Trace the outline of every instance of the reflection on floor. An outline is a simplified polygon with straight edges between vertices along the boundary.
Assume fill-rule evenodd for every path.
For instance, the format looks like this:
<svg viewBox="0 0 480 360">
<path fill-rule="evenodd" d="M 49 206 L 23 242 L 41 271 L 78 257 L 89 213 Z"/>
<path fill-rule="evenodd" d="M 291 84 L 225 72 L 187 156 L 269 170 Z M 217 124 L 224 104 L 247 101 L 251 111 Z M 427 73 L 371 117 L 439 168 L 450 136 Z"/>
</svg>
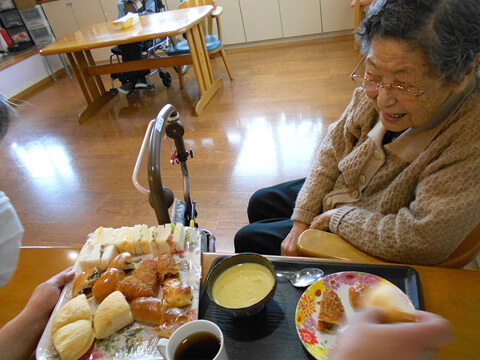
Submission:
<svg viewBox="0 0 480 360">
<path fill-rule="evenodd" d="M 192 67 L 185 76 L 185 89 L 179 89 L 178 78 L 172 69 L 167 69 L 173 77 L 172 86 L 168 89 L 163 86 L 159 77 L 154 78 L 155 91 L 136 92 L 130 96 L 118 95 L 81 126 L 75 119 L 84 106 L 84 99 L 76 82 L 65 77 L 58 82 L 36 92 L 18 109 L 19 117 L 13 119 L 9 132 L 2 141 L 0 151 L 1 190 L 10 197 L 25 227 L 24 245 L 63 245 L 82 246 L 88 234 L 100 226 L 111 227 L 129 226 L 141 223 L 155 225 L 156 218 L 146 196 L 136 191 L 130 179 L 147 124 L 169 102 L 177 108 L 185 128 L 185 141 L 187 148 L 193 148 L 196 157 L 187 161 L 190 177 L 191 195 L 197 202 L 199 226 L 212 231 L 217 237 L 217 252 L 233 252 L 233 236 L 238 229 L 247 223 L 246 210 L 249 197 L 258 188 L 305 176 L 316 144 L 321 140 L 328 126 L 340 116 L 350 99 L 354 86 L 348 76 L 362 55 L 353 52 L 351 41 L 327 43 L 313 42 L 277 47 L 237 50 L 227 53 L 236 79 L 231 82 L 220 58 L 213 61 L 214 75 L 224 79 L 224 85 L 199 117 L 193 116 L 192 109 L 199 95 Z M 183 198 L 181 167 L 169 165 L 170 153 L 168 143 L 164 142 L 162 150 L 162 172 L 164 185 L 170 187 L 178 198 Z M 146 168 L 142 167 L 140 182 L 147 186 Z M 104 77 L 106 88 L 110 88 L 110 78 Z"/>
</svg>

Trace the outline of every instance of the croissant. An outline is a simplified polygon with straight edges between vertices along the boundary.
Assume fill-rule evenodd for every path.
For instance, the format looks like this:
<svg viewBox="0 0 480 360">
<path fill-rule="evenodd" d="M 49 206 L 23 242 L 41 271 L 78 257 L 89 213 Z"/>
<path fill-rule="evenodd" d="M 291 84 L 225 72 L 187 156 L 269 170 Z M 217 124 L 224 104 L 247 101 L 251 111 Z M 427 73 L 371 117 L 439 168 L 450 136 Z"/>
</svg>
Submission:
<svg viewBox="0 0 480 360">
<path fill-rule="evenodd" d="M 163 318 L 162 324 L 154 329 L 156 333 L 159 337 L 166 338 L 170 338 L 174 331 L 184 324 L 188 322 L 189 320 L 188 316 L 180 309 L 176 308 L 171 308 L 166 310 Z"/>
<path fill-rule="evenodd" d="M 169 307 L 183 307 L 191 304 L 193 296 L 192 293 L 191 286 L 186 283 L 182 282 L 177 279 L 169 279 L 164 283 L 163 292 L 164 299 Z"/>
<path fill-rule="evenodd" d="M 123 280 L 118 282 L 116 286 L 116 290 L 120 291 L 126 298 L 128 302 L 130 302 L 139 297 L 155 297 L 156 295 L 154 291 L 148 286 L 138 278 L 134 276 L 128 276 Z"/>
<path fill-rule="evenodd" d="M 156 294 L 158 290 L 159 284 L 159 280 L 156 268 L 156 261 L 153 259 L 149 259 L 141 262 L 137 268 L 133 271 L 132 275 L 140 280 L 146 284 Z"/>
<path fill-rule="evenodd" d="M 158 258 L 156 267 L 158 274 L 159 279 L 162 284 L 167 277 L 174 277 L 179 275 L 179 268 L 174 258 L 171 254 L 167 253 L 162 253 Z"/>
</svg>

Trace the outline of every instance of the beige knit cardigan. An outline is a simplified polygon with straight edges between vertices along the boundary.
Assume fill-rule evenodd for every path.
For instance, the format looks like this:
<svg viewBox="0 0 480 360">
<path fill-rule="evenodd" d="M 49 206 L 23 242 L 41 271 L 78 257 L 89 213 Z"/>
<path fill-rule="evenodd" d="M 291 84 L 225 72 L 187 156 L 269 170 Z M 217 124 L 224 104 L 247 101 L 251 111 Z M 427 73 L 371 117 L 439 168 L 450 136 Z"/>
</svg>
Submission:
<svg viewBox="0 0 480 360">
<path fill-rule="evenodd" d="M 326 135 L 316 152 L 312 167 L 298 196 L 292 219 L 310 224 L 316 215 L 333 208 L 338 209 L 330 222 L 330 231 L 341 236 L 350 243 L 374 256 L 393 262 L 428 265 L 434 265 L 446 259 L 480 220 L 480 93 L 476 79 L 472 78 L 463 94 L 451 95 L 424 126 L 410 128 L 386 146 L 381 145 L 386 130 L 379 120 L 378 115 L 363 89 L 356 89 L 351 102 L 339 120 L 330 126 Z"/>
</svg>

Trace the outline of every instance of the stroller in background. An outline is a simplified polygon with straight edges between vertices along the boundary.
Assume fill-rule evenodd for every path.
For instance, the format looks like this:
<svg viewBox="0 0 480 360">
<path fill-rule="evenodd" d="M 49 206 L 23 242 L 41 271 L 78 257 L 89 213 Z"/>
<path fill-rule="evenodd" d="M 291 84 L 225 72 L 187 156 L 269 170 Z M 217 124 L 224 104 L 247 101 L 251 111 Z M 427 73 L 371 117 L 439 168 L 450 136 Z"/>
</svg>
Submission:
<svg viewBox="0 0 480 360">
<path fill-rule="evenodd" d="M 171 40 L 167 37 L 144 42 L 142 57 L 146 59 L 151 58 L 167 57 L 167 52 L 171 45 Z M 171 86 L 172 81 L 170 73 L 164 70 L 164 68 L 158 68 L 160 69 L 155 69 L 148 74 L 148 86 L 144 89 L 153 90 L 154 86 L 152 80 L 153 76 L 158 73 L 162 81 L 163 85 L 167 88 Z M 118 90 L 113 83 L 117 78 L 122 84 L 125 80 L 125 73 L 115 73 L 111 75 L 111 86 L 110 92 L 117 94 Z M 121 52 L 118 46 L 116 46 L 111 49 L 110 64 L 114 63 L 112 58 L 116 57 L 117 62 L 121 62 Z M 167 10 L 162 0 L 155 0 L 155 8 L 156 12 L 163 12 Z"/>
</svg>

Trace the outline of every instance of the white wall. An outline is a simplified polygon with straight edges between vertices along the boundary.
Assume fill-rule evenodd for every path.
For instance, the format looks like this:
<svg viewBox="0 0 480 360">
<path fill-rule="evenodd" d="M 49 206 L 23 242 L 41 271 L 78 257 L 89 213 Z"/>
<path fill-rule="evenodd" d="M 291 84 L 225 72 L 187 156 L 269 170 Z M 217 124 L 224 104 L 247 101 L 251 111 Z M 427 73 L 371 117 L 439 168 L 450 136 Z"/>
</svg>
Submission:
<svg viewBox="0 0 480 360">
<path fill-rule="evenodd" d="M 4 69 L 0 70 L 0 92 L 4 94 L 7 98 L 10 98 L 30 87 L 50 75 L 45 60 L 40 54 L 35 54 Z M 62 67 L 62 65 L 59 56 L 55 55 L 56 56 L 49 56 L 48 60 L 54 72 Z"/>
</svg>

